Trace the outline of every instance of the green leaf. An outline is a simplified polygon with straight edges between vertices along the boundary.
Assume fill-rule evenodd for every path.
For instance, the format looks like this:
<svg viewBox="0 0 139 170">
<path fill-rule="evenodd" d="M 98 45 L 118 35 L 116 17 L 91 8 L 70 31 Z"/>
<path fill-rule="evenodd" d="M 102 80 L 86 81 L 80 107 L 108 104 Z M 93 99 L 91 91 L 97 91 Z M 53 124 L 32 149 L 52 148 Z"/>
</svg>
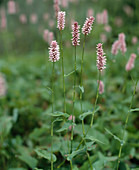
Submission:
<svg viewBox="0 0 139 170">
<path fill-rule="evenodd" d="M 30 168 L 34 169 L 36 166 L 38 162 L 37 160 L 29 155 L 24 153 L 23 155 L 18 156 L 18 158 L 27 164 Z"/>
<path fill-rule="evenodd" d="M 52 122 L 53 124 L 58 121 L 63 121 L 63 119 L 61 118 L 57 118 Z"/>
<path fill-rule="evenodd" d="M 67 122 L 62 126 L 63 127 L 56 131 L 57 132 L 61 132 L 67 130 L 68 130 L 69 126 L 73 126 L 71 125 L 75 126 L 76 124 L 71 122 Z"/>
<path fill-rule="evenodd" d="M 84 120 L 85 117 L 89 115 L 92 115 L 93 111 L 88 111 L 90 112 L 86 112 L 80 115 L 79 118 L 80 120 Z M 97 107 L 95 111 L 95 113 L 98 111 L 100 107 Z"/>
<path fill-rule="evenodd" d="M 40 169 L 36 168 L 33 170 L 42 170 L 44 169 Z"/>
<path fill-rule="evenodd" d="M 100 144 L 105 144 L 105 143 L 97 139 L 92 136 L 87 135 L 85 139 L 91 140 L 92 141 L 102 143 Z"/>
<path fill-rule="evenodd" d="M 35 148 L 35 151 L 39 157 L 44 158 L 50 161 L 51 161 L 51 153 L 48 152 L 48 151 L 37 148 L 36 150 Z M 56 161 L 56 157 L 53 153 L 53 162 L 55 162 Z"/>
<path fill-rule="evenodd" d="M 70 161 L 74 158 L 72 157 L 76 157 L 75 156 L 80 154 L 86 151 L 88 149 L 85 147 L 76 151 L 74 151 L 70 154 L 68 155 L 67 160 Z"/>
<path fill-rule="evenodd" d="M 70 117 L 69 116 L 69 114 L 58 111 L 57 111 L 53 113 L 47 113 L 47 115 L 55 117 L 64 116 L 66 118 Z"/>
<path fill-rule="evenodd" d="M 114 139 L 118 140 L 121 144 L 122 140 L 115 135 L 107 129 L 105 127 L 105 129 L 107 132 L 108 133 L 112 136 L 114 137 Z"/>
<path fill-rule="evenodd" d="M 74 70 L 69 73 L 64 75 L 64 77 L 67 77 L 71 75 L 76 71 Z M 78 69 L 77 67 L 76 72 Z"/>
<path fill-rule="evenodd" d="M 130 112 L 139 111 L 139 108 L 134 108 L 136 109 L 131 109 Z"/>
<path fill-rule="evenodd" d="M 84 87 L 83 86 L 79 86 L 79 87 L 82 92 L 83 94 L 84 92 Z"/>
</svg>

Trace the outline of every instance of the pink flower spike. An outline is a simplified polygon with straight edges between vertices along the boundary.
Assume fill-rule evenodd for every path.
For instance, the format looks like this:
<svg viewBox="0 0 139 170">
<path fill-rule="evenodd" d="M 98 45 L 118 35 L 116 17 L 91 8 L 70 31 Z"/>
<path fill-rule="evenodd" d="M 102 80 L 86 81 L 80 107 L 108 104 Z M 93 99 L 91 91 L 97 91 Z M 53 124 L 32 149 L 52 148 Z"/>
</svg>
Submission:
<svg viewBox="0 0 139 170">
<path fill-rule="evenodd" d="M 103 20 L 103 24 L 107 24 L 108 22 L 108 14 L 107 10 L 104 10 L 102 14 Z"/>
<path fill-rule="evenodd" d="M 59 46 L 56 41 L 52 41 L 49 49 L 49 61 L 54 62 L 58 61 L 60 58 Z"/>
<path fill-rule="evenodd" d="M 104 92 L 104 85 L 103 81 L 99 80 L 101 81 L 98 80 L 97 82 L 99 83 L 99 94 L 105 93 Z"/>
<path fill-rule="evenodd" d="M 78 26 L 78 22 L 74 22 L 74 24 L 72 26 L 72 31 L 73 29 L 72 36 L 72 45 L 74 46 L 81 45 L 79 44 L 80 42 L 80 32 L 79 34 L 80 30 L 79 32 L 80 26 L 79 24 Z"/>
<path fill-rule="evenodd" d="M 59 4 L 59 0 L 54 0 L 54 5 L 53 5 L 55 13 L 56 19 L 58 16 L 58 12 L 60 11 Z"/>
<path fill-rule="evenodd" d="M 116 55 L 118 52 L 119 47 L 120 49 L 120 44 L 119 40 L 117 40 L 113 43 L 111 53 L 114 55 Z"/>
<path fill-rule="evenodd" d="M 7 89 L 6 86 L 6 81 L 3 75 L 3 74 L 0 73 L 0 98 L 4 97 L 6 94 Z"/>
<path fill-rule="evenodd" d="M 92 29 L 92 25 L 95 19 L 93 16 L 89 16 L 91 17 L 87 18 L 82 28 L 82 32 L 84 35 L 88 35 L 91 31 Z"/>
<path fill-rule="evenodd" d="M 58 11 L 57 23 L 57 27 L 60 31 L 63 30 L 64 30 L 65 26 L 65 12 L 61 11 L 59 13 Z"/>
<path fill-rule="evenodd" d="M 136 54 L 132 53 L 126 65 L 126 69 L 125 67 L 126 71 L 129 71 L 134 68 L 134 63 L 136 56 Z"/>
<path fill-rule="evenodd" d="M 49 30 L 47 28 L 45 31 L 44 29 L 43 37 L 46 43 L 47 41 L 48 43 Z"/>
<path fill-rule="evenodd" d="M 99 71 L 101 71 L 106 68 L 105 64 L 106 66 L 106 56 L 104 56 L 105 53 L 103 51 L 102 44 L 100 43 L 98 43 L 96 49 L 97 47 L 97 67 Z"/>
<path fill-rule="evenodd" d="M 124 33 L 120 33 L 119 35 L 120 49 L 123 54 L 127 51 L 125 39 L 125 34 Z"/>
</svg>

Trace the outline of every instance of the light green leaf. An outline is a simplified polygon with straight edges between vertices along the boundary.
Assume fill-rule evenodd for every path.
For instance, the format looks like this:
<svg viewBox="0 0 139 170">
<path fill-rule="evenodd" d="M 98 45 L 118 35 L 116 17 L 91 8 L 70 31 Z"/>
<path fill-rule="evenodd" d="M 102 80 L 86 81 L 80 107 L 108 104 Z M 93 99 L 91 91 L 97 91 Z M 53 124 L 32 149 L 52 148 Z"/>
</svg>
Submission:
<svg viewBox="0 0 139 170">
<path fill-rule="evenodd" d="M 139 111 L 139 108 L 134 108 L 136 109 L 131 109 L 130 112 Z"/>
<path fill-rule="evenodd" d="M 79 87 L 82 92 L 83 94 L 84 92 L 84 87 L 83 86 L 79 86 Z"/>
<path fill-rule="evenodd" d="M 76 157 L 75 156 L 80 154 L 86 151 L 87 148 L 85 147 L 76 151 L 74 151 L 70 154 L 68 155 L 67 160 L 70 161 L 74 158 L 72 157 Z"/>
<path fill-rule="evenodd" d="M 69 73 L 64 75 L 64 77 L 67 77 L 71 75 L 76 71 L 74 70 Z M 78 69 L 77 67 L 76 72 Z"/>
<path fill-rule="evenodd" d="M 87 135 L 85 139 L 87 139 L 93 141 L 98 142 L 102 144 L 106 144 L 105 143 L 97 139 L 92 136 Z"/>
<path fill-rule="evenodd" d="M 52 122 L 53 124 L 58 121 L 63 121 L 63 119 L 61 118 L 57 118 Z"/>
<path fill-rule="evenodd" d="M 70 117 L 69 116 L 69 114 L 58 111 L 57 111 L 53 113 L 47 113 L 47 115 L 55 117 L 64 116 L 66 118 Z"/>
<path fill-rule="evenodd" d="M 84 120 L 85 117 L 92 114 L 94 112 L 92 111 L 88 111 L 90 112 L 86 112 L 80 115 L 79 118 L 80 120 Z M 97 109 L 96 107 L 95 113 L 99 110 L 99 106 Z"/>
<path fill-rule="evenodd" d="M 30 168 L 34 169 L 36 166 L 38 162 L 37 160 L 29 155 L 24 153 L 23 155 L 18 156 L 18 158 L 27 164 Z"/>
<path fill-rule="evenodd" d="M 114 139 L 118 140 L 121 144 L 122 140 L 115 135 L 107 129 L 105 127 L 105 129 L 107 132 L 108 133 L 112 136 L 114 137 Z"/>
<path fill-rule="evenodd" d="M 51 153 L 48 152 L 48 151 L 37 148 L 36 150 L 35 148 L 35 151 L 39 157 L 44 158 L 50 161 L 51 161 Z M 56 157 L 53 153 L 53 162 L 55 162 L 56 161 Z"/>
</svg>

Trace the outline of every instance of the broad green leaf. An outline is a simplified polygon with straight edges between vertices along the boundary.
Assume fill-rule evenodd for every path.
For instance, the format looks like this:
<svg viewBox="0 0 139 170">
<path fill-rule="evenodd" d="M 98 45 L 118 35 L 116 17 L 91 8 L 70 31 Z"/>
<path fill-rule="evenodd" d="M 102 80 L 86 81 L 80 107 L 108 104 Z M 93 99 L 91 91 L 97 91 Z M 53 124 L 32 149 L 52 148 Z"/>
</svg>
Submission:
<svg viewBox="0 0 139 170">
<path fill-rule="evenodd" d="M 75 156 L 80 154 L 86 151 L 88 149 L 85 147 L 76 151 L 74 151 L 70 154 L 68 155 L 67 160 L 70 161 L 74 158 L 72 157 L 76 157 Z"/>
<path fill-rule="evenodd" d="M 25 168 L 10 168 L 7 170 L 28 170 Z"/>
<path fill-rule="evenodd" d="M 44 170 L 42 169 L 34 168 L 36 169 L 34 170 Z"/>
<path fill-rule="evenodd" d="M 57 111 L 53 113 L 47 113 L 47 115 L 55 117 L 64 116 L 66 118 L 70 117 L 69 116 L 69 114 L 58 111 Z"/>
<path fill-rule="evenodd" d="M 136 109 L 131 109 L 130 112 L 139 111 L 139 108 L 134 108 Z"/>
<path fill-rule="evenodd" d="M 89 115 L 92 115 L 93 111 L 88 111 L 90 112 L 86 112 L 80 115 L 79 118 L 80 120 L 84 120 L 85 117 Z M 97 109 L 96 107 L 95 113 L 99 110 L 99 106 Z"/>
<path fill-rule="evenodd" d="M 57 118 L 52 122 L 53 124 L 58 121 L 63 121 L 63 119 L 61 118 Z"/>
<path fill-rule="evenodd" d="M 68 130 L 69 126 L 73 126 L 71 125 L 75 126 L 76 124 L 71 122 L 70 124 L 70 122 L 66 122 L 62 127 L 63 128 L 61 128 L 55 132 L 61 132 L 67 130 Z"/>
<path fill-rule="evenodd" d="M 44 158 L 50 161 L 51 161 L 51 153 L 48 152 L 48 151 L 37 148 L 36 150 L 35 148 L 35 151 L 39 157 Z M 55 162 L 56 161 L 56 157 L 53 153 L 53 162 Z"/>
<path fill-rule="evenodd" d="M 24 153 L 23 154 L 23 155 L 18 156 L 18 158 L 27 164 L 30 168 L 34 169 L 36 166 L 38 162 L 35 158 L 31 157 L 31 156 Z"/>
<path fill-rule="evenodd" d="M 92 136 L 87 135 L 85 139 L 87 139 L 93 141 L 98 142 L 102 144 L 106 144 L 105 143 L 97 139 Z"/>
<path fill-rule="evenodd" d="M 107 129 L 105 127 L 105 129 L 107 132 L 108 133 L 112 136 L 114 137 L 114 139 L 118 140 L 121 144 L 122 140 L 115 135 L 111 133 L 113 132 L 111 132 Z"/>
</svg>

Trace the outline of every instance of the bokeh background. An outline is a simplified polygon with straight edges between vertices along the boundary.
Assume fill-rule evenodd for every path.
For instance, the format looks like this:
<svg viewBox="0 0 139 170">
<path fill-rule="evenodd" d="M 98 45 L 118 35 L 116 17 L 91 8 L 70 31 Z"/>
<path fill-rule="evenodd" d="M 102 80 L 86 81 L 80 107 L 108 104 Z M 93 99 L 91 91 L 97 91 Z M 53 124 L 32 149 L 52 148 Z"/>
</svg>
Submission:
<svg viewBox="0 0 139 170">
<path fill-rule="evenodd" d="M 57 26 L 53 0 L 0 0 L 0 138 L 0 170 L 25 170 L 37 168 L 46 170 L 50 168 L 50 162 L 46 159 L 37 157 L 35 149 L 39 147 L 50 151 L 51 142 L 50 137 L 50 118 L 47 114 L 51 112 L 51 92 L 48 87 L 51 87 L 52 77 L 51 79 L 52 65 L 48 60 L 48 48 L 51 41 L 56 38 L 59 43 L 59 36 Z M 71 43 L 71 25 L 75 20 L 83 27 L 85 19 L 91 15 L 95 16 L 95 20 L 91 34 L 87 37 L 85 50 L 83 79 L 84 77 L 84 87 L 85 91 L 83 101 L 84 112 L 92 110 L 95 99 L 97 84 L 96 49 L 96 44 L 102 41 L 107 58 L 107 69 L 102 77 L 105 87 L 105 91 L 100 97 L 98 103 L 100 109 L 95 118 L 95 122 L 91 134 L 98 139 L 104 142 L 105 145 L 98 143 L 94 145 L 94 149 L 90 151 L 91 159 L 96 170 L 112 170 L 115 168 L 120 144 L 119 141 L 114 139 L 105 129 L 106 128 L 121 139 L 122 137 L 122 132 L 126 116 L 128 111 L 135 82 L 139 77 L 139 0 L 61 0 L 60 9 L 66 12 L 66 26 L 63 32 L 63 44 L 64 56 L 65 74 L 70 73 L 74 68 L 74 49 Z M 139 126 L 138 122 L 139 120 L 138 111 L 135 111 L 130 117 L 128 127 L 126 131 L 126 143 L 123 149 L 122 157 L 120 165 L 120 170 L 139 169 L 139 131 L 138 133 Z M 54 152 L 57 157 L 55 164 L 55 169 L 65 158 L 67 152 L 67 139 L 71 134 L 67 132 L 58 133 L 55 131 L 62 127 L 62 123 L 56 122 L 55 127 Z M 57 62 L 55 69 L 55 110 L 62 111 L 63 106 L 61 72 L 61 62 Z M 82 133 L 81 122 L 79 118 L 80 113 L 79 88 L 77 88 L 76 97 L 77 99 L 75 107 L 76 111 L 76 121 L 74 146 L 76 147 L 80 141 Z M 118 34 L 124 32 L 126 39 L 127 52 L 123 55 L 120 50 L 116 56 L 111 54 L 111 50 L 113 42 L 118 39 Z M 70 116 L 72 109 L 73 75 L 66 76 L 66 92 L 67 112 Z M 75 169 L 87 170 L 89 167 L 87 157 L 84 152 L 73 159 L 73 164 Z M 79 85 L 80 79 L 80 73 L 81 53 L 83 41 L 83 36 L 81 33 L 81 45 L 77 49 L 77 85 Z M 134 68 L 129 72 L 125 71 L 125 66 L 132 52 L 137 55 Z M 133 104 L 133 108 L 139 108 L 139 86 L 137 86 L 137 90 Z M 59 169 L 63 170 L 70 169 L 69 161 L 67 161 Z M 88 127 L 91 117 L 85 118 L 86 128 Z M 102 19 L 105 13 L 106 15 L 105 21 Z"/>
</svg>

